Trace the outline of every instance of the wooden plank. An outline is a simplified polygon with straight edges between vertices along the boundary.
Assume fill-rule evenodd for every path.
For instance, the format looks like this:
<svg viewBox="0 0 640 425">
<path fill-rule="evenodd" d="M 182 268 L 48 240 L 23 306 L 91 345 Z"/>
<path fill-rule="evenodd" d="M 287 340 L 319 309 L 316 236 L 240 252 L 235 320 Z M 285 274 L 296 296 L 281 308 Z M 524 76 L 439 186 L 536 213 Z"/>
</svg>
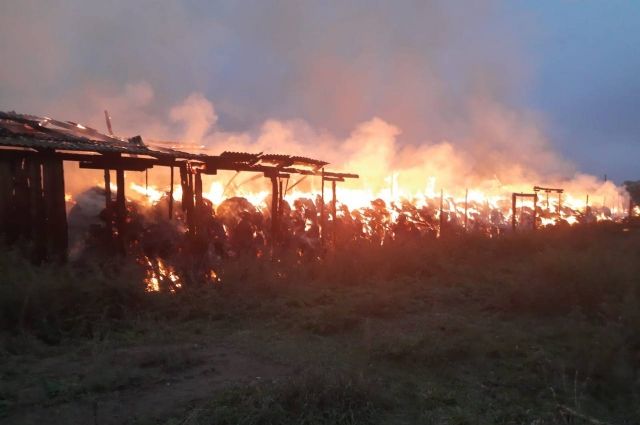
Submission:
<svg viewBox="0 0 640 425">
<path fill-rule="evenodd" d="M 337 216 L 337 208 L 336 185 L 336 181 L 332 179 L 332 206 L 331 210 L 332 220 L 332 240 L 335 247 L 336 239 Z"/>
<path fill-rule="evenodd" d="M 321 243 L 324 244 L 325 217 L 325 204 L 324 197 L 325 175 L 324 167 L 321 171 L 321 194 L 320 217 L 320 235 Z"/>
<path fill-rule="evenodd" d="M 108 211 L 111 208 L 112 200 L 111 184 L 110 175 L 110 170 L 108 169 L 104 169 L 104 173 L 105 195 L 105 207 Z"/>
<path fill-rule="evenodd" d="M 44 205 L 46 220 L 47 246 L 48 258 L 59 262 L 63 262 L 67 260 L 68 238 L 68 229 L 66 213 L 63 164 L 61 159 L 48 156 L 43 156 L 43 185 Z"/>
<path fill-rule="evenodd" d="M 513 192 L 512 197 L 512 231 L 516 231 L 516 221 L 517 201 L 517 194 Z"/>
<path fill-rule="evenodd" d="M 127 215 L 126 206 L 125 181 L 124 170 L 118 169 L 116 172 L 116 227 L 118 235 L 118 241 L 119 249 L 122 254 L 126 253 L 127 244 L 126 225 L 126 213 Z"/>
<path fill-rule="evenodd" d="M 37 265 L 45 260 L 47 256 L 47 237 L 46 220 L 44 204 L 44 199 L 42 183 L 42 167 L 41 160 L 35 157 L 26 159 L 27 163 L 29 179 L 29 212 L 31 227 L 31 238 L 33 241 L 32 259 Z"/>
<path fill-rule="evenodd" d="M 6 232 L 8 223 L 7 222 L 10 213 L 11 205 L 11 200 L 13 188 L 13 175 L 12 173 L 14 165 L 13 161 L 9 158 L 0 157 L 0 235 L 4 235 Z"/>
<path fill-rule="evenodd" d="M 194 174 L 195 183 L 194 188 L 195 202 L 194 233 L 199 234 L 202 228 L 203 218 L 203 211 L 204 207 L 202 191 L 203 191 L 202 181 L 202 177 L 200 172 L 196 171 Z"/>
<path fill-rule="evenodd" d="M 182 192 L 182 208 L 185 213 L 186 217 L 187 226 L 192 235 L 195 230 L 194 227 L 194 219 L 193 215 L 194 205 L 192 182 L 191 175 L 185 164 L 180 167 L 180 173 Z"/>
<path fill-rule="evenodd" d="M 172 220 L 173 216 L 173 205 L 174 199 L 173 201 L 174 187 L 174 166 L 170 167 L 170 183 L 169 198 L 168 203 L 169 201 L 168 210 L 168 216 L 169 220 Z"/>
<path fill-rule="evenodd" d="M 9 219 L 9 243 L 16 242 L 19 238 L 30 239 L 31 235 L 29 209 L 29 198 L 28 171 L 25 166 L 27 161 L 24 157 L 15 162 L 14 175 L 14 179 L 13 194 L 11 202 L 12 206 Z"/>
<path fill-rule="evenodd" d="M 278 239 L 279 225 L 279 210 L 278 206 L 279 202 L 279 198 L 278 181 L 276 176 L 273 176 L 270 178 L 272 186 L 271 219 L 271 242 L 272 248 L 275 248 Z"/>
</svg>

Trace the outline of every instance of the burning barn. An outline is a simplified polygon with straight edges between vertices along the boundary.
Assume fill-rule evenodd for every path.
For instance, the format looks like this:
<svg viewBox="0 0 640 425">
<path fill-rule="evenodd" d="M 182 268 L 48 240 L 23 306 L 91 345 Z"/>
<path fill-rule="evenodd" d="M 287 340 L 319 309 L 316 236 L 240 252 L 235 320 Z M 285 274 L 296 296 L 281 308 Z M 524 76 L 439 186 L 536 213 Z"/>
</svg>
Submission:
<svg viewBox="0 0 640 425">
<path fill-rule="evenodd" d="M 166 195 L 168 221 L 174 219 L 174 179 L 178 179 L 180 191 L 179 201 L 183 214 L 187 234 L 194 240 L 207 234 L 206 200 L 203 196 L 202 175 L 215 175 L 220 170 L 259 173 L 270 180 L 272 190 L 269 215 L 269 229 L 263 229 L 271 246 L 277 243 L 280 232 L 280 219 L 284 205 L 283 198 L 291 175 L 320 177 L 333 185 L 332 213 L 335 220 L 335 183 L 358 175 L 325 171 L 326 162 L 298 156 L 226 152 L 216 155 L 197 154 L 147 145 L 140 136 L 127 139 L 105 134 L 77 123 L 4 111 L 0 116 L 0 230 L 7 244 L 12 244 L 21 240 L 30 242 L 32 256 L 35 262 L 47 260 L 66 261 L 69 245 L 66 201 L 70 198 L 65 192 L 65 177 L 63 161 L 77 162 L 82 169 L 104 170 L 104 209 L 101 213 L 107 225 L 108 233 L 120 252 L 125 253 L 131 240 L 131 211 L 127 206 L 125 171 L 144 172 L 154 167 L 169 167 L 170 173 Z M 115 172 L 115 199 L 112 193 L 111 171 Z M 325 213 L 323 199 L 320 211 L 321 223 Z M 231 208 L 232 200 L 217 208 Z"/>
<path fill-rule="evenodd" d="M 225 151 L 218 154 L 185 151 L 147 143 L 139 136 L 124 138 L 113 135 L 107 113 L 108 135 L 77 123 L 3 111 L 0 115 L 0 231 L 6 244 L 21 244 L 35 262 L 66 260 L 69 254 L 92 252 L 99 255 L 132 253 L 148 271 L 147 284 L 153 290 L 180 285 L 183 275 L 192 275 L 190 281 L 217 280 L 219 265 L 225 258 L 273 256 L 282 251 L 296 252 L 300 257 L 319 258 L 324 248 L 360 239 L 378 245 L 394 239 L 434 238 L 470 232 L 493 237 L 505 232 L 620 218 L 604 206 L 583 208 L 561 188 L 534 186 L 532 192 L 515 192 L 502 196 L 489 196 L 467 189 L 463 199 L 441 192 L 437 196 L 378 196 L 346 188 L 341 193 L 337 185 L 359 175 L 326 171 L 327 162 L 302 156 Z M 73 163 L 100 176 L 101 183 L 80 194 L 65 191 L 65 163 Z M 218 183 L 216 195 L 203 189 L 203 177 L 232 172 L 225 185 Z M 269 182 L 269 190 L 257 194 L 237 190 L 262 178 Z M 320 193 L 297 190 L 306 179 L 320 179 Z M 164 177 L 149 186 L 148 173 L 151 168 L 165 169 Z M 235 181 L 240 173 L 251 173 L 251 177 L 239 183 Z M 145 178 L 143 186 L 130 180 L 142 174 Z"/>
</svg>

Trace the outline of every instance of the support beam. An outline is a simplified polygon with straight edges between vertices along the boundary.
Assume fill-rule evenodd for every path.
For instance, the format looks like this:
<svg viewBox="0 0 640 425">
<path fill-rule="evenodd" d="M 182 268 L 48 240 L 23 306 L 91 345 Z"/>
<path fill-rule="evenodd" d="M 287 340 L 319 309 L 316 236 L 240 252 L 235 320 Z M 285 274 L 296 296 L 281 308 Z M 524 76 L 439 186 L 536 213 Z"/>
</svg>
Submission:
<svg viewBox="0 0 640 425">
<path fill-rule="evenodd" d="M 8 228 L 8 221 L 10 212 L 13 187 L 13 171 L 14 165 L 13 160 L 6 158 L 0 158 L 0 235 L 4 235 Z"/>
<path fill-rule="evenodd" d="M 104 169 L 105 194 L 105 207 L 108 211 L 111 208 L 112 202 L 111 184 L 110 175 L 110 170 L 108 169 Z"/>
<path fill-rule="evenodd" d="M 331 183 L 332 183 L 332 206 L 331 210 L 332 218 L 332 240 L 335 247 L 336 238 L 337 216 L 336 182 L 334 179 Z"/>
<path fill-rule="evenodd" d="M 123 255 L 126 253 L 126 246 L 127 242 L 126 233 L 126 213 L 125 179 L 124 170 L 120 169 L 116 169 L 116 184 L 117 188 L 116 197 L 116 225 L 118 236 L 119 249 Z"/>
<path fill-rule="evenodd" d="M 173 201 L 174 187 L 174 168 L 172 165 L 170 168 L 170 182 L 168 211 L 168 216 L 169 220 L 173 220 L 173 205 L 174 199 Z"/>
<path fill-rule="evenodd" d="M 538 197 L 537 193 L 536 193 L 533 198 L 533 215 L 532 222 L 533 220 L 532 226 L 533 230 L 536 230 L 537 228 L 537 205 Z"/>
<path fill-rule="evenodd" d="M 515 231 L 516 229 L 516 205 L 518 197 L 527 198 L 533 198 L 533 222 L 532 227 L 535 231 L 537 227 L 537 205 L 538 197 L 537 193 L 512 193 L 512 230 Z"/>
<path fill-rule="evenodd" d="M 282 179 L 279 179 L 278 184 L 279 184 L 278 199 L 278 211 L 281 212 L 283 208 L 284 196 L 283 183 Z"/>
<path fill-rule="evenodd" d="M 193 212 L 194 208 L 194 203 L 192 181 L 191 175 L 185 164 L 180 167 L 180 175 L 182 191 L 182 208 L 186 216 L 187 227 L 192 235 L 195 231 L 194 224 L 194 216 Z"/>
<path fill-rule="evenodd" d="M 512 229 L 515 233 L 516 227 L 516 222 L 517 202 L 517 197 L 516 193 L 512 193 Z"/>
<path fill-rule="evenodd" d="M 321 194 L 320 217 L 320 238 L 322 243 L 324 244 L 325 217 L 325 205 L 324 194 L 325 176 L 325 172 L 324 167 L 321 171 Z"/>
<path fill-rule="evenodd" d="M 47 234 L 42 181 L 42 165 L 39 158 L 34 157 L 26 160 L 27 161 L 29 181 L 29 218 L 31 225 L 31 238 L 33 242 L 32 259 L 34 263 L 39 264 L 43 262 L 47 256 Z"/>
<path fill-rule="evenodd" d="M 68 240 L 68 229 L 66 211 L 63 161 L 60 159 L 48 156 L 43 158 L 43 182 L 44 204 L 45 207 L 48 254 L 49 259 L 60 262 L 65 262 L 67 258 Z"/>
<path fill-rule="evenodd" d="M 13 193 L 11 204 L 10 221 L 8 232 L 9 238 L 8 242 L 12 243 L 21 238 L 29 240 L 31 235 L 30 222 L 30 217 L 28 213 L 30 209 L 29 200 L 30 200 L 28 178 L 28 171 L 26 166 L 27 158 L 22 158 L 15 162 Z"/>
<path fill-rule="evenodd" d="M 195 225 L 194 230 L 195 230 L 194 234 L 199 234 L 201 232 L 203 220 L 203 206 L 204 208 L 202 190 L 203 192 L 202 178 L 201 173 L 196 170 L 194 174 L 195 184 L 194 190 L 195 200 L 195 214 L 194 221 Z"/>
<path fill-rule="evenodd" d="M 278 241 L 279 229 L 279 198 L 278 181 L 276 176 L 272 175 L 270 178 L 272 186 L 271 218 L 271 243 L 272 249 L 276 247 Z"/>
<path fill-rule="evenodd" d="M 443 211 L 443 200 L 444 202 L 443 195 L 443 189 L 441 189 L 440 203 L 439 214 L 439 237 L 442 237 L 443 233 L 444 218 Z"/>
</svg>

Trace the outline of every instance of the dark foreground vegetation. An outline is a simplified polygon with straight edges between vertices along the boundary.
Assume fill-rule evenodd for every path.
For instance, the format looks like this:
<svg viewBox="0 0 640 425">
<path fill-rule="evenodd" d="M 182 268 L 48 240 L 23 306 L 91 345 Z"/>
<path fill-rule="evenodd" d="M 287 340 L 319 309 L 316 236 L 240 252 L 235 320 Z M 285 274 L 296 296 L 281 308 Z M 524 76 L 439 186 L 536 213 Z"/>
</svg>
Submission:
<svg viewBox="0 0 640 425">
<path fill-rule="evenodd" d="M 222 283 L 186 288 L 175 293 L 145 293 L 144 271 L 132 260 L 105 259 L 64 266 L 33 267 L 15 251 L 0 254 L 0 423 L 167 424 L 597 424 L 640 424 L 640 231 L 604 224 L 504 236 L 496 239 L 468 236 L 373 246 L 364 242 L 327 253 L 321 262 L 296 259 L 231 261 L 221 273 Z"/>
</svg>

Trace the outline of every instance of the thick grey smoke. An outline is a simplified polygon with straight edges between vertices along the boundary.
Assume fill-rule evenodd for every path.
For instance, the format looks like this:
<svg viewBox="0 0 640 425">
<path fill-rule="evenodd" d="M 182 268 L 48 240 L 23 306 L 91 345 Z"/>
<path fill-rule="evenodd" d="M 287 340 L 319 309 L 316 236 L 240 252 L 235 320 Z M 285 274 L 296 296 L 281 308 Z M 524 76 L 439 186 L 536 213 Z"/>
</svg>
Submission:
<svg viewBox="0 0 640 425">
<path fill-rule="evenodd" d="M 544 120 L 522 106 L 531 67 L 519 43 L 528 17 L 502 15 L 503 0 L 480 0 L 464 3 L 445 0 L 376 2 L 362 0 L 349 2 L 283 1 L 187 1 L 156 0 L 92 2 L 76 0 L 8 0 L 0 6 L 0 36 L 3 65 L 0 69 L 0 108 L 78 121 L 104 130 L 102 109 L 110 109 L 116 132 L 126 136 L 141 134 L 149 139 L 178 139 L 185 143 L 205 144 L 216 149 L 242 149 L 315 155 L 364 174 L 369 185 L 381 186 L 395 170 L 411 189 L 424 187 L 429 176 L 438 175 L 438 185 L 470 185 L 482 180 L 508 184 L 572 177 L 573 168 L 555 155 L 544 135 Z"/>
<path fill-rule="evenodd" d="M 114 116 L 124 130 L 135 129 L 147 115 L 163 119 L 169 109 L 196 91 L 214 102 L 225 128 L 235 130 L 254 128 L 268 119 L 303 119 L 316 128 L 326 129 L 343 137 L 357 124 L 377 116 L 401 128 L 405 139 L 418 143 L 424 139 L 460 139 L 469 120 L 469 103 L 475 96 L 510 103 L 516 100 L 525 70 L 512 28 L 497 12 L 497 0 L 478 0 L 462 7 L 449 1 L 337 2 L 331 5 L 314 1 L 178 2 L 162 0 L 91 2 L 72 0 L 11 0 L 0 5 L 0 33 L 3 44 L 1 107 L 57 115 L 72 115 L 69 119 L 100 121 L 100 108 L 127 109 L 132 116 Z"/>
</svg>

